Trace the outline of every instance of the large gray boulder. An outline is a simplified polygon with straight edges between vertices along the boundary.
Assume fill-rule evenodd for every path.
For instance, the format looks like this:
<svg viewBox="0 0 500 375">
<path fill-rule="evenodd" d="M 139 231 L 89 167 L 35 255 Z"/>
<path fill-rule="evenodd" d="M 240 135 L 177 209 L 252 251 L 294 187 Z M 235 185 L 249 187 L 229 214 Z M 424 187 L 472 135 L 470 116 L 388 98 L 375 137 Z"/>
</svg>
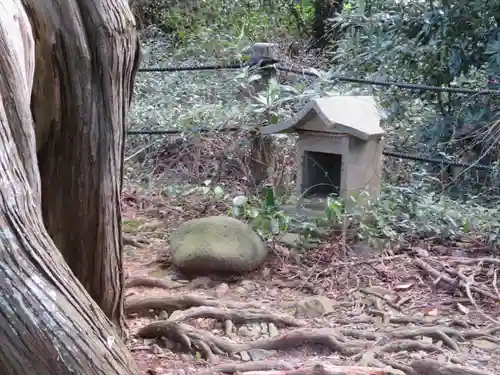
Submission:
<svg viewBox="0 0 500 375">
<path fill-rule="evenodd" d="M 170 248 L 173 264 L 182 272 L 188 275 L 226 274 L 239 274 L 254 270 L 261 266 L 265 260 L 268 253 L 266 246 L 250 226 L 236 219 L 225 216 L 212 216 L 188 221 L 182 224 L 170 238 Z"/>
</svg>

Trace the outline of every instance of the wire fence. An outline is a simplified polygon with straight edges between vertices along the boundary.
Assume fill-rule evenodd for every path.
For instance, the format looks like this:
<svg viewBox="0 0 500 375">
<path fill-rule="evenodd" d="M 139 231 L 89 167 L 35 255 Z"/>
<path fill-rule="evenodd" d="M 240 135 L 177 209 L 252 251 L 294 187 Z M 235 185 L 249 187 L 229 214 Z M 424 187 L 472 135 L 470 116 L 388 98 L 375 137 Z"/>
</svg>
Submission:
<svg viewBox="0 0 500 375">
<path fill-rule="evenodd" d="M 478 96 L 489 95 L 500 95 L 500 90 L 484 89 L 476 89 L 434 86 L 421 84 L 412 84 L 394 81 L 385 81 L 364 79 L 333 74 L 326 76 L 327 80 L 362 84 L 387 87 L 396 87 L 416 91 L 422 91 L 445 92 L 461 94 L 478 95 Z M 142 68 L 137 71 L 142 72 L 173 72 L 215 70 L 237 70 L 246 67 L 258 66 L 261 68 L 273 68 L 277 70 L 296 74 L 314 77 L 318 77 L 317 73 L 312 71 L 308 68 L 297 69 L 281 64 L 267 64 L 265 60 L 254 63 L 248 63 L 240 64 L 236 63 L 224 65 L 211 65 L 189 66 Z"/>
<path fill-rule="evenodd" d="M 137 71 L 142 73 L 161 72 L 169 73 L 176 72 L 208 71 L 229 70 L 240 70 L 246 67 L 250 68 L 271 69 L 301 75 L 319 78 L 318 73 L 308 68 L 297 69 L 283 64 L 276 60 L 262 60 L 253 62 L 212 65 L 161 67 L 142 68 Z M 395 87 L 408 90 L 417 91 L 424 91 L 443 92 L 481 96 L 489 95 L 487 96 L 500 95 L 500 90 L 484 89 L 476 89 L 434 86 L 421 84 L 412 84 L 403 82 L 374 80 L 351 77 L 333 74 L 324 75 L 324 79 L 334 82 L 345 82 L 376 86 L 389 87 Z M 480 164 L 479 161 L 470 164 L 444 159 L 433 158 L 422 155 L 402 153 L 395 151 L 383 151 L 384 155 L 390 157 L 421 162 L 432 164 L 480 170 L 493 170 L 491 166 Z M 184 133 L 184 131 L 174 130 L 145 130 L 143 131 L 127 131 L 127 135 L 176 135 Z M 240 128 L 225 128 L 221 129 L 197 129 L 197 133 L 234 132 L 244 130 Z"/>
</svg>

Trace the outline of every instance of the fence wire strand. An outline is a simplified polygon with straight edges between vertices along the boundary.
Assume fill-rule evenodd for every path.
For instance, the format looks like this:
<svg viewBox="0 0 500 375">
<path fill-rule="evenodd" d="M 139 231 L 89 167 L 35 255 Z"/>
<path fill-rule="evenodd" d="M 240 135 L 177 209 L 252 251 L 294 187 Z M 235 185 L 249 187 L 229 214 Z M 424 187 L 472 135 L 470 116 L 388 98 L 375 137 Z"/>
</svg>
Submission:
<svg viewBox="0 0 500 375">
<path fill-rule="evenodd" d="M 383 81 L 343 76 L 343 75 L 332 74 L 326 76 L 326 80 L 335 81 L 346 82 L 377 86 L 390 87 L 396 87 L 416 91 L 423 91 L 444 92 L 484 96 L 485 95 L 500 95 L 500 90 L 482 89 L 475 89 L 452 87 L 443 87 L 420 84 L 412 84 L 403 82 L 391 81 Z M 138 72 L 172 72 L 218 70 L 237 70 L 246 67 L 274 68 L 277 70 L 302 75 L 314 77 L 318 78 L 318 74 L 306 67 L 299 69 L 286 66 L 279 63 L 275 63 L 275 60 L 266 61 L 262 60 L 256 62 L 239 64 L 187 66 L 169 67 L 161 67 L 141 68 Z M 273 64 L 268 64 L 270 62 Z"/>
<path fill-rule="evenodd" d="M 237 70 L 245 68 L 243 67 L 266 69 L 274 69 L 299 75 L 309 76 L 319 78 L 318 74 L 309 68 L 303 68 L 299 69 L 286 66 L 275 60 L 264 60 L 266 59 L 252 62 L 212 65 L 161 67 L 142 68 L 137 71 L 142 72 L 164 72 L 203 71 L 230 70 Z M 475 89 L 448 87 L 442 87 L 419 84 L 413 84 L 394 81 L 384 81 L 365 79 L 332 74 L 326 76 L 326 80 L 355 83 L 366 85 L 389 87 L 396 87 L 416 91 L 423 91 L 444 92 L 484 96 L 485 95 L 500 95 L 500 90 L 482 89 Z M 456 161 L 452 161 L 427 157 L 423 155 L 409 154 L 392 151 L 383 151 L 384 156 L 402 159 L 423 162 L 438 165 L 442 165 L 460 167 L 481 170 L 492 170 L 493 168 L 489 166 L 477 163 L 468 164 Z M 185 133 L 185 131 L 173 130 L 151 130 L 149 131 L 127 131 L 127 135 L 173 135 Z M 229 132 L 241 131 L 243 129 L 237 128 L 226 128 L 222 129 L 197 129 L 196 133 L 206 133 Z"/>
</svg>

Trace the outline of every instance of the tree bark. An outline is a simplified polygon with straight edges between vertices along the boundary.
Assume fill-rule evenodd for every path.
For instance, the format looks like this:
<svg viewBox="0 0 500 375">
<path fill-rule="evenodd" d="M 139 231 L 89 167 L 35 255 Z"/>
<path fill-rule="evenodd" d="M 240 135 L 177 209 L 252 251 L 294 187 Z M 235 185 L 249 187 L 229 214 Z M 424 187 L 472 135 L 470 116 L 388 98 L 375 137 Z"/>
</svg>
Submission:
<svg viewBox="0 0 500 375">
<path fill-rule="evenodd" d="M 314 40 L 312 48 L 319 49 L 324 49 L 331 40 L 328 39 L 327 31 L 328 19 L 338 13 L 340 14 L 344 5 L 345 0 L 314 0 L 313 40 Z M 336 35 L 340 31 L 332 25 L 331 26 L 335 33 L 333 40 L 338 40 L 341 38 Z"/>
<path fill-rule="evenodd" d="M 35 47 L 33 34 L 40 36 L 44 30 L 32 30 L 29 20 L 20 0 L 0 0 L 0 276 L 0 375 L 138 375 L 139 371 L 134 363 L 130 353 L 109 320 L 72 272 L 64 260 L 44 226 L 41 209 L 40 177 L 37 164 L 34 124 L 30 108 L 30 100 L 35 62 Z M 57 61 L 57 55 L 52 55 L 59 65 L 65 61 Z M 116 91 L 121 92 L 126 90 L 117 86 Z M 117 148 L 121 141 L 115 138 Z M 110 76 L 104 72 L 101 77 Z M 90 75 L 87 82 L 90 86 Z"/>
<path fill-rule="evenodd" d="M 22 0 L 35 32 L 36 66 L 31 105 L 36 130 L 38 154 L 42 188 L 42 211 L 46 228 L 71 269 L 89 293 L 120 332 L 124 332 L 122 254 L 120 201 L 125 124 L 133 88 L 134 77 L 138 67 L 140 47 L 132 14 L 126 0 Z"/>
</svg>

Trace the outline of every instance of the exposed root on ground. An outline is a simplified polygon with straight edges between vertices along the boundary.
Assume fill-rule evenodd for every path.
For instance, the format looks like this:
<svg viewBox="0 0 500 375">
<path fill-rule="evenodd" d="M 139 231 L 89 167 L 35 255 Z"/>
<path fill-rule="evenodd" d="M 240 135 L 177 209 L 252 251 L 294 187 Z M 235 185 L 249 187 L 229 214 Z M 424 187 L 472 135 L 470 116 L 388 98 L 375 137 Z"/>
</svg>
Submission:
<svg viewBox="0 0 500 375">
<path fill-rule="evenodd" d="M 346 314 L 330 321 L 334 327 L 319 327 L 319 320 L 309 320 L 310 326 L 306 326 L 306 320 L 297 319 L 288 314 L 263 309 L 261 304 L 229 301 L 198 295 L 141 297 L 135 296 L 125 299 L 125 310 L 127 314 L 135 314 L 164 311 L 170 313 L 168 319 L 152 323 L 138 330 L 137 336 L 150 339 L 163 337 L 177 344 L 185 351 L 198 354 L 214 365 L 218 362 L 218 356 L 227 356 L 237 361 L 254 358 L 252 350 L 278 350 L 295 349 L 307 344 L 319 344 L 344 357 L 346 366 L 330 366 L 324 363 L 314 366 L 303 363 L 299 368 L 290 363 L 273 360 L 243 363 L 223 364 L 201 371 L 203 375 L 223 373 L 244 373 L 248 375 L 381 375 L 385 374 L 428 375 L 491 375 L 486 372 L 457 365 L 429 360 L 409 362 L 408 352 L 424 352 L 450 358 L 453 362 L 459 362 L 452 354 L 461 353 L 464 341 L 478 339 L 500 345 L 500 324 L 487 329 L 475 329 L 474 323 L 456 317 L 444 323 L 442 316 L 422 316 L 418 318 L 401 312 L 411 298 L 409 293 L 402 297 L 397 291 L 394 298 L 381 287 L 378 293 L 376 288 L 357 289 L 364 295 L 359 301 L 345 302 L 349 305 L 362 306 L 363 313 L 351 318 Z M 418 258 L 405 261 L 415 271 L 417 267 L 433 278 L 436 285 L 440 282 L 464 294 L 462 300 L 479 308 L 476 299 L 482 297 L 494 302 L 500 301 L 498 289 L 498 263 L 487 258 L 473 262 L 469 259 Z M 294 327 L 294 329 L 271 333 L 270 327 L 264 336 L 253 341 L 235 342 L 234 325 L 270 322 L 279 327 Z M 155 278 L 137 278 L 127 280 L 127 287 L 140 285 L 169 289 L 167 281 Z M 199 324 L 202 319 L 211 319 L 223 323 L 222 334 L 187 324 L 195 319 Z M 436 302 L 436 305 L 454 303 L 459 300 Z M 358 326 L 362 325 L 377 325 L 375 330 Z M 383 304 L 393 308 L 384 312 Z M 407 291 L 411 285 L 398 290 Z M 370 300 L 377 302 L 370 307 Z"/>
<path fill-rule="evenodd" d="M 188 352 L 200 352 L 205 359 L 212 364 L 218 361 L 216 355 L 222 355 L 237 352 L 238 345 L 226 338 L 216 336 L 209 332 L 195 328 L 184 323 L 165 321 L 158 321 L 145 326 L 136 333 L 140 337 L 149 339 L 163 337 L 178 343 Z"/>
<path fill-rule="evenodd" d="M 278 364 L 273 368 L 268 368 L 273 366 L 270 360 L 267 364 L 265 360 L 261 363 L 256 362 L 237 365 L 223 365 L 212 368 L 210 371 L 204 371 L 199 374 L 206 375 L 213 375 L 221 373 L 229 374 L 240 373 L 245 373 L 245 375 L 382 375 L 401 374 L 388 368 L 381 368 L 354 366 L 338 366 L 323 364 L 319 364 L 311 366 L 307 366 L 295 369 L 286 368 L 282 365 Z"/>
<path fill-rule="evenodd" d="M 177 322 L 185 321 L 190 319 L 203 318 L 207 318 L 214 319 L 221 322 L 231 321 L 235 324 L 242 324 L 258 322 L 262 322 L 273 323 L 278 326 L 284 327 L 288 326 L 293 327 L 300 327 L 305 326 L 305 322 L 294 318 L 288 314 L 278 313 L 254 309 L 243 310 L 222 308 L 206 306 L 200 306 L 198 307 L 194 307 L 184 311 L 180 311 L 169 319 L 170 321 Z"/>
<path fill-rule="evenodd" d="M 225 301 L 198 295 L 181 295 L 179 296 L 162 296 L 146 297 L 136 296 L 128 297 L 125 301 L 125 312 L 127 315 L 131 314 L 148 312 L 152 310 L 163 311 L 170 313 L 177 310 L 186 310 L 193 307 L 214 307 L 238 310 L 249 310 L 256 309 L 263 314 L 264 311 L 258 303 L 245 303 L 230 301 Z M 277 314 L 283 317 L 285 316 L 291 322 L 296 320 L 286 314 Z M 295 321 L 294 326 L 299 326 L 302 324 Z M 272 316 L 277 316 L 274 312 Z M 281 318 L 275 318 L 279 320 Z"/>
<path fill-rule="evenodd" d="M 461 322 L 452 321 L 447 325 L 428 326 L 429 322 L 425 322 L 427 326 L 395 328 L 389 326 L 373 331 L 338 327 L 334 328 L 298 328 L 274 337 L 258 339 L 250 342 L 237 343 L 227 338 L 217 336 L 204 330 L 193 327 L 183 322 L 194 319 L 207 318 L 230 324 L 242 324 L 260 322 L 270 322 L 282 327 L 305 327 L 305 322 L 283 313 L 275 313 L 252 307 L 245 309 L 244 305 L 229 301 L 224 303 L 198 296 L 189 295 L 181 297 L 130 298 L 127 302 L 127 313 L 138 312 L 151 309 L 172 310 L 186 310 L 177 311 L 166 320 L 152 323 L 140 329 L 136 334 L 143 338 L 158 338 L 163 337 L 180 344 L 183 350 L 198 352 L 211 363 L 216 363 L 218 355 L 232 355 L 257 349 L 272 350 L 281 350 L 300 347 L 305 344 L 320 344 L 349 359 L 349 365 L 367 366 L 368 371 L 384 371 L 387 366 L 408 374 L 412 373 L 412 368 L 406 365 L 385 360 L 383 355 L 405 351 L 424 351 L 430 353 L 446 354 L 445 349 L 455 352 L 460 352 L 459 343 L 465 340 L 479 338 L 496 343 L 500 342 L 495 336 L 500 331 L 500 327 L 495 327 L 488 330 L 470 329 L 460 330 L 454 327 L 465 327 Z M 281 367 L 277 370 L 284 374 L 306 374 L 305 370 L 285 370 Z M 247 365 L 248 371 L 269 371 L 251 366 L 258 365 Z M 399 318 L 399 323 L 411 323 L 415 324 L 416 320 Z M 421 340 L 422 337 L 431 338 L 430 342 Z M 375 374 L 378 372 L 360 372 L 360 374 Z M 341 323 L 352 325 L 351 321 L 345 320 Z M 231 306 L 231 308 L 219 307 L 221 305 Z M 396 323 L 396 318 L 392 318 L 392 323 Z M 323 372 L 329 374 L 336 372 Z"/>
<path fill-rule="evenodd" d="M 143 248 L 145 244 L 146 245 L 150 243 L 149 242 L 145 240 L 141 239 L 136 239 L 131 236 L 127 234 L 123 233 L 122 236 L 123 245 L 125 246 L 126 245 L 132 246 L 138 248 Z"/>
<path fill-rule="evenodd" d="M 154 277 L 148 276 L 142 276 L 138 277 L 130 277 L 126 279 L 124 284 L 125 288 L 140 287 L 145 287 L 167 289 L 174 289 L 179 288 L 186 285 L 181 283 L 176 282 L 163 278 Z"/>
<path fill-rule="evenodd" d="M 382 362 L 377 358 L 384 353 L 394 353 L 402 351 L 420 351 L 446 353 L 443 349 L 437 345 L 420 341 L 419 338 L 423 336 L 432 338 L 436 341 L 441 341 L 450 349 L 454 351 L 460 350 L 455 339 L 460 338 L 466 339 L 478 337 L 495 342 L 498 341 L 491 335 L 500 330 L 500 328 L 494 328 L 489 331 L 474 330 L 458 331 L 449 327 L 427 327 L 411 329 L 406 328 L 398 329 L 387 329 L 376 332 L 337 328 L 303 328 L 292 330 L 277 337 L 261 339 L 246 343 L 235 343 L 225 338 L 221 338 L 205 331 L 194 328 L 186 324 L 168 320 L 153 323 L 144 327 L 138 332 L 138 336 L 145 338 L 165 337 L 181 343 L 187 349 L 200 351 L 207 360 L 212 360 L 215 354 L 234 354 L 255 349 L 280 350 L 301 346 L 305 343 L 314 344 L 321 344 L 346 357 L 351 357 L 354 363 L 370 366 L 379 366 Z M 197 314 L 186 314 L 182 317 L 200 317 L 203 309 L 199 309 Z M 220 317 L 213 313 L 208 315 Z"/>
<path fill-rule="evenodd" d="M 241 363 L 235 363 L 223 364 L 213 367 L 201 372 L 197 373 L 197 375 L 211 375 L 221 373 L 227 374 L 231 374 L 245 372 L 263 371 L 278 370 L 291 370 L 295 367 L 288 362 L 280 360 L 266 360 L 262 361 Z"/>
<path fill-rule="evenodd" d="M 391 368 L 383 367 L 377 368 L 373 367 L 351 366 L 338 366 L 323 364 L 319 364 L 312 366 L 306 366 L 293 369 L 291 365 L 280 361 L 262 361 L 238 364 L 230 364 L 220 365 L 198 373 L 200 375 L 213 375 L 222 373 L 226 374 L 245 373 L 245 375 L 378 375 L 401 374 L 401 372 Z M 456 365 L 429 360 L 419 360 L 412 363 L 407 368 L 405 372 L 408 375 L 494 375 L 488 372 Z"/>
<path fill-rule="evenodd" d="M 471 375 L 494 375 L 490 372 L 484 371 L 466 367 L 452 364 L 448 363 L 444 363 L 432 360 L 420 360 L 418 361 L 414 361 L 411 365 L 415 375 Z"/>
<path fill-rule="evenodd" d="M 184 310 L 192 307 L 201 306 L 218 306 L 218 301 L 214 299 L 209 299 L 203 296 L 191 295 L 186 295 L 184 296 L 158 296 L 150 297 L 134 296 L 126 298 L 125 303 L 125 313 L 128 315 L 138 313 L 146 313 L 152 310 L 155 311 L 165 311 L 170 313 L 176 310 Z"/>
</svg>

